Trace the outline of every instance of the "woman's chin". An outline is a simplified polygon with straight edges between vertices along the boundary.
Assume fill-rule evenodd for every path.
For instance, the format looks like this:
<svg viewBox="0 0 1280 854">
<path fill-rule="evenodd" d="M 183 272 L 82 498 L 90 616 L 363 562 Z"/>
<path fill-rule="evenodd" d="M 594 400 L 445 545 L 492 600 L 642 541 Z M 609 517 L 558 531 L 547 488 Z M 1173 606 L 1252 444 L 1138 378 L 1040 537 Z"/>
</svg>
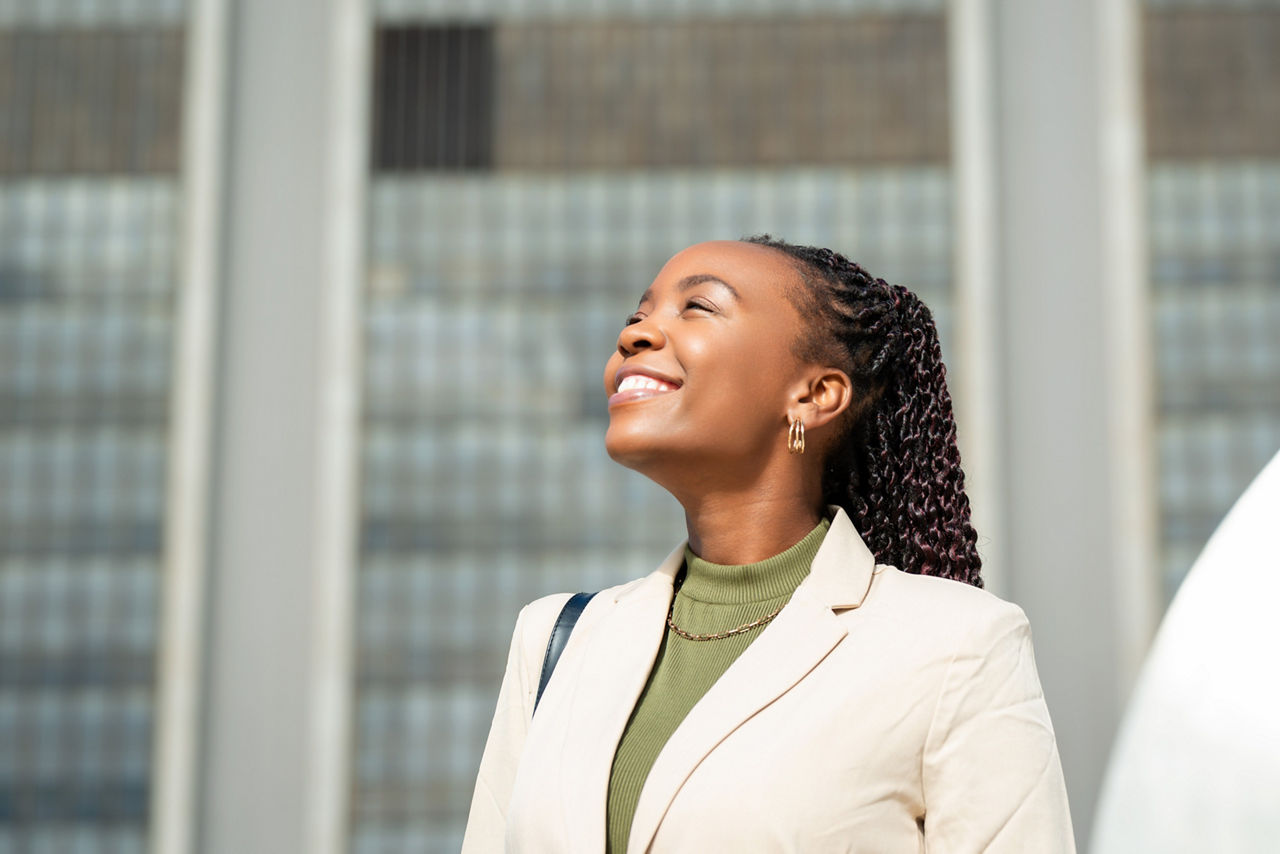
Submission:
<svg viewBox="0 0 1280 854">
<path fill-rule="evenodd" d="M 643 450 L 642 444 L 635 441 L 633 437 L 625 436 L 616 436 L 614 431 L 610 429 L 605 438 L 605 448 L 610 458 L 621 465 L 631 468 L 635 468 L 635 463 L 640 459 L 648 455 Z"/>
<path fill-rule="evenodd" d="M 636 431 L 624 430 L 613 424 L 605 434 L 605 448 L 610 458 L 621 465 L 644 474 L 647 469 L 670 459 L 673 450 L 663 444 L 664 437 L 649 435 Z"/>
</svg>

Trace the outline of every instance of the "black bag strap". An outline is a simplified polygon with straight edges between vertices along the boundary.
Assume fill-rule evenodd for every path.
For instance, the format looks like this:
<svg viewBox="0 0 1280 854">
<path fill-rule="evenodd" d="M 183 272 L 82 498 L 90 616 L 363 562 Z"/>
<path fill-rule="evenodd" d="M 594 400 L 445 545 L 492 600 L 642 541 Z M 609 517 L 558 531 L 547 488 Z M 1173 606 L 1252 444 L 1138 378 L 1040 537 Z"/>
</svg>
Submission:
<svg viewBox="0 0 1280 854">
<path fill-rule="evenodd" d="M 575 594 L 565 603 L 554 624 L 548 642 L 541 671 L 534 707 L 535 712 L 539 702 L 573 629 L 587 604 L 595 594 L 581 592 Z"/>
</svg>

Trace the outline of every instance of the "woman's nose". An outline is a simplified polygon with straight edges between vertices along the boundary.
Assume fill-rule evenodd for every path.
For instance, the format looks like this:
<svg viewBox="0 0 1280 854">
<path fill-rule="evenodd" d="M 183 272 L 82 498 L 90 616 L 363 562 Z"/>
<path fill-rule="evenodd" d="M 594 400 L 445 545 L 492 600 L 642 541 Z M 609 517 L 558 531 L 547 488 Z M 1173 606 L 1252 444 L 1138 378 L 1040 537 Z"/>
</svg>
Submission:
<svg viewBox="0 0 1280 854">
<path fill-rule="evenodd" d="M 624 355 L 630 355 L 640 350 L 665 346 L 665 336 L 657 323 L 649 318 L 643 318 L 637 322 L 624 326 L 619 336 L 618 343 L 619 352 Z"/>
</svg>

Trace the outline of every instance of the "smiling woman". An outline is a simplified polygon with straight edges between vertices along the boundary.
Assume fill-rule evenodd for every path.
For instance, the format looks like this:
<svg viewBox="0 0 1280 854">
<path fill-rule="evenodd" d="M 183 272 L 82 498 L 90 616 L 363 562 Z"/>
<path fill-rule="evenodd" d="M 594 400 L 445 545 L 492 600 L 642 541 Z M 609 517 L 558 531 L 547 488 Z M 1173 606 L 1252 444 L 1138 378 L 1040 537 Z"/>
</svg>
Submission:
<svg viewBox="0 0 1280 854">
<path fill-rule="evenodd" d="M 697 244 L 668 260 L 625 323 L 603 373 L 611 421 L 604 441 L 611 458 L 661 484 L 683 506 L 689 535 L 651 575 L 595 595 L 583 612 L 533 716 L 549 637 L 567 596 L 545 597 L 521 611 L 474 797 L 463 851 L 652 852 L 719 851 L 1072 851 L 1072 832 L 1054 735 L 1037 678 L 1027 622 L 1020 609 L 983 591 L 936 329 L 928 309 L 909 291 L 877 279 L 835 252 L 763 238 Z"/>
<path fill-rule="evenodd" d="M 617 349 L 606 364 L 604 382 L 609 398 L 610 425 L 604 441 L 612 459 L 641 472 L 673 493 L 687 510 L 696 498 L 682 482 L 696 471 L 699 490 L 706 490 L 708 476 L 738 481 L 777 454 L 776 431 L 785 424 L 783 409 L 747 405 L 749 401 L 786 396 L 789 386 L 807 384 L 815 366 L 802 375 L 791 345 L 802 333 L 800 317 L 778 284 L 796 276 L 786 258 L 771 248 L 748 243 L 714 242 L 691 247 L 672 258 L 643 296 L 621 332 Z M 639 396 L 628 390 L 637 377 L 661 382 L 667 393 L 643 388 Z M 782 546 L 793 544 L 817 523 L 816 513 L 800 533 Z M 744 552 L 745 560 L 720 560 L 724 563 L 747 563 L 757 558 Z M 783 449 L 781 461 L 786 469 L 795 468 Z M 703 553 L 709 559 L 736 556 Z M 732 537 L 737 546 L 745 545 L 739 536 Z M 761 543 L 770 550 L 778 543 Z"/>
</svg>

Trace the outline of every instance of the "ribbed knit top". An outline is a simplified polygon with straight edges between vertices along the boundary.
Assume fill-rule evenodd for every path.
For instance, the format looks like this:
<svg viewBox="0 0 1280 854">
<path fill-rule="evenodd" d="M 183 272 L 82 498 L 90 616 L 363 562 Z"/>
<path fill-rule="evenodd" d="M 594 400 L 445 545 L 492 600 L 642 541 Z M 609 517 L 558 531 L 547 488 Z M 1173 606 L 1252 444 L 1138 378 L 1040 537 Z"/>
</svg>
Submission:
<svg viewBox="0 0 1280 854">
<path fill-rule="evenodd" d="M 694 705 L 763 630 L 764 626 L 725 638 L 707 641 L 690 641 L 667 629 L 650 676 L 621 738 L 613 762 L 607 801 L 607 849 L 610 854 L 623 854 L 642 787 L 659 752 Z M 712 634 L 729 630 L 765 616 L 786 603 L 807 573 L 828 529 L 830 520 L 824 519 L 799 542 L 772 558 L 748 565 L 720 565 L 703 560 L 686 547 L 684 579 L 674 599 L 673 623 L 690 634 Z"/>
</svg>

